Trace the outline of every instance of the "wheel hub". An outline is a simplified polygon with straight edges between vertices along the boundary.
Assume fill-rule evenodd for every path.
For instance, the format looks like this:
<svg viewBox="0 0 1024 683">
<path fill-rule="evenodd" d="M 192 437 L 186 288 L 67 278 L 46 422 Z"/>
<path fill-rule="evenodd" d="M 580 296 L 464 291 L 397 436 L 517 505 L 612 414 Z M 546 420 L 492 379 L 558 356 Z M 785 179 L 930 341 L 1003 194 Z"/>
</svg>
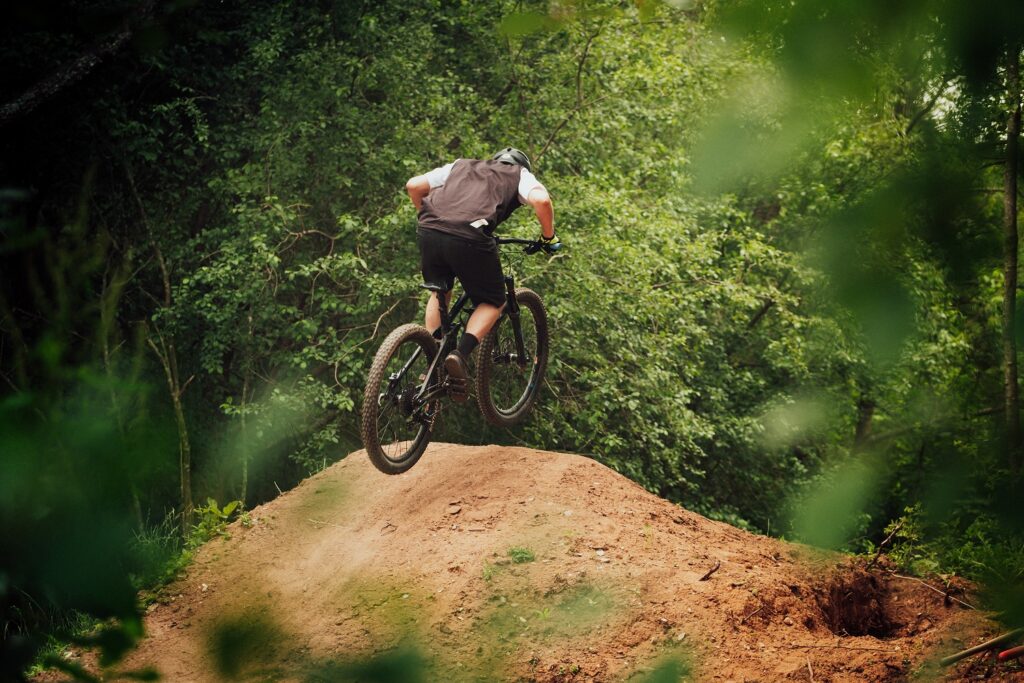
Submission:
<svg viewBox="0 0 1024 683">
<path fill-rule="evenodd" d="M 417 391 L 417 387 L 408 387 L 398 396 L 396 401 L 398 409 L 404 417 L 408 417 L 412 416 L 415 406 L 415 396 Z"/>
</svg>

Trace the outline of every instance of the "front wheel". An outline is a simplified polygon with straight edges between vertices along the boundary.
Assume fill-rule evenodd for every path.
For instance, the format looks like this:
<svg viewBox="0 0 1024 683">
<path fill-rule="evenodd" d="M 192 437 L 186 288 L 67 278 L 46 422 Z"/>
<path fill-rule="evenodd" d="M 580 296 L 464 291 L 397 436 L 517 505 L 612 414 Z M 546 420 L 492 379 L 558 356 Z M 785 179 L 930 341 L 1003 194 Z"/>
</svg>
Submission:
<svg viewBox="0 0 1024 683">
<path fill-rule="evenodd" d="M 437 353 L 437 342 L 424 327 L 414 324 L 405 324 L 396 329 L 384 340 L 373 361 L 364 395 L 361 426 L 362 440 L 372 463 L 384 474 L 397 474 L 407 471 L 416 463 L 428 445 L 440 405 L 438 398 L 426 403 L 417 402 L 416 396 Z"/>
<path fill-rule="evenodd" d="M 521 288 L 516 290 L 516 298 L 519 304 L 524 353 L 520 357 L 511 320 L 508 315 L 503 315 L 482 341 L 478 350 L 476 387 L 479 407 L 485 419 L 494 426 L 509 427 L 522 421 L 534 406 L 546 368 L 549 352 L 549 343 L 546 311 L 540 297 L 532 290 Z"/>
</svg>

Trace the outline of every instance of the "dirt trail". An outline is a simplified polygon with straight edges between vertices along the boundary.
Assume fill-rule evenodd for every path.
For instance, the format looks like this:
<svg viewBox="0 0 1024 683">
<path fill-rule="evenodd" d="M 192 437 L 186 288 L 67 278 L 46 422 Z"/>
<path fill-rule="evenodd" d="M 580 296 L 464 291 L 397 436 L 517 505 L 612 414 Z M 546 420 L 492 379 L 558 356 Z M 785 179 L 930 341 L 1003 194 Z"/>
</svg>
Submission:
<svg viewBox="0 0 1024 683">
<path fill-rule="evenodd" d="M 425 680 L 614 681 L 648 671 L 667 655 L 687 658 L 697 681 L 884 681 L 908 679 L 935 658 L 990 637 L 994 628 L 977 613 L 952 604 L 918 583 L 837 565 L 836 558 L 713 522 L 658 498 L 605 467 L 584 457 L 508 447 L 469 447 L 435 444 L 412 471 L 394 478 L 377 473 L 360 451 L 252 513 L 253 527 L 231 526 L 231 538 L 207 544 L 185 576 L 168 590 L 166 601 L 153 605 L 146 621 L 148 636 L 129 663 L 156 665 L 168 681 L 220 680 L 207 642 L 218 620 L 235 619 L 273 634 L 246 662 L 253 680 L 300 680 L 309 663 L 378 655 L 411 641 L 430 664 Z M 993 672 L 975 661 L 952 671 L 954 677 Z"/>
</svg>

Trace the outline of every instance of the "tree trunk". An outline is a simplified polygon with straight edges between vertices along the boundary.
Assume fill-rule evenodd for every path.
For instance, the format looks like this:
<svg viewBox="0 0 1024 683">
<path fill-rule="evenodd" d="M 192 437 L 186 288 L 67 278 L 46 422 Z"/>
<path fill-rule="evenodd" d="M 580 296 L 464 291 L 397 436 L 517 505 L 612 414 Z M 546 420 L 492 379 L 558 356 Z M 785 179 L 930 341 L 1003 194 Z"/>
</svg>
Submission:
<svg viewBox="0 0 1024 683">
<path fill-rule="evenodd" d="M 247 408 L 251 400 L 250 393 L 253 376 L 254 355 L 251 350 L 247 348 L 245 354 L 245 363 L 240 417 L 241 423 L 242 481 L 240 498 L 242 505 L 246 506 L 248 486 L 250 450 L 250 442 L 247 421 Z M 252 305 L 247 315 L 248 329 L 247 341 L 253 339 L 254 330 Z"/>
<path fill-rule="evenodd" d="M 194 506 L 191 487 L 191 452 L 189 438 L 181 400 L 181 394 L 184 388 L 177 381 L 177 368 L 174 367 L 175 380 L 171 385 L 171 393 L 179 437 L 179 454 L 180 488 L 182 511 L 181 528 L 183 538 L 187 536 L 190 530 Z M 169 350 L 172 365 L 176 366 L 175 352 L 172 344 Z"/>
<path fill-rule="evenodd" d="M 115 272 L 113 279 L 108 281 L 106 274 L 104 275 L 100 311 L 100 336 L 103 362 L 108 384 L 111 406 L 122 442 L 126 439 L 127 431 L 121 405 L 117 394 L 110 342 L 114 330 L 117 307 L 121 292 L 127 283 L 129 269 L 123 266 Z M 140 531 L 144 528 L 144 520 L 139 492 L 133 476 L 130 484 L 133 510 L 137 526 Z M 130 250 L 125 263 L 130 263 Z M 132 377 L 133 384 L 138 377 Z"/>
<path fill-rule="evenodd" d="M 175 348 L 173 344 L 165 345 L 162 337 L 157 329 L 160 346 L 155 343 L 151 336 L 147 341 L 154 353 L 160 361 L 164 370 L 175 416 L 179 439 L 179 455 L 180 497 L 182 510 L 181 521 L 181 531 L 183 538 L 187 536 L 190 528 L 194 506 L 191 489 L 191 450 L 181 397 L 189 381 L 182 385 L 179 380 Z"/>
<path fill-rule="evenodd" d="M 241 405 L 240 419 L 241 421 L 241 465 L 242 471 L 241 490 L 240 497 L 243 507 L 246 505 L 248 481 L 249 443 L 246 416 L 247 402 L 250 380 L 250 372 L 246 369 L 244 376 Z"/>
<path fill-rule="evenodd" d="M 166 343 L 158 328 L 156 331 L 160 342 L 159 348 L 154 342 L 147 329 L 147 341 L 154 353 L 158 357 L 165 372 L 177 424 L 179 439 L 180 492 L 182 509 L 181 524 L 182 537 L 186 538 L 190 530 L 194 506 L 191 488 L 191 449 L 181 399 L 184 392 L 194 375 L 182 384 L 180 377 L 175 346 L 173 342 Z M 130 167 L 125 162 L 124 169 L 134 198 L 138 207 L 143 224 L 150 239 L 160 272 L 163 286 L 163 306 L 169 310 L 172 302 L 172 291 L 168 269 L 161 250 L 150 225 L 146 211 L 136 187 Z"/>
<path fill-rule="evenodd" d="M 1015 335 L 1016 292 L 1018 276 L 1018 262 L 1017 195 L 1018 153 L 1021 117 L 1019 62 L 1019 51 L 1015 46 L 1011 50 L 1007 67 L 1007 85 L 1010 114 L 1008 118 L 1004 182 L 1003 248 L 1004 252 L 1004 287 L 1002 333 L 1004 384 L 1004 411 L 1006 434 L 1007 463 L 1014 477 L 1019 473 L 1021 438 L 1017 354 Z"/>
<path fill-rule="evenodd" d="M 101 40 L 75 59 L 61 67 L 44 79 L 34 85 L 13 101 L 0 106 L 0 126 L 29 113 L 41 104 L 57 95 L 85 77 L 102 61 L 119 50 L 132 36 L 137 26 L 151 15 L 156 4 L 154 0 L 146 0 L 135 9 L 122 28 Z"/>
<path fill-rule="evenodd" d="M 857 402 L 858 416 L 855 432 L 854 449 L 859 450 L 865 446 L 871 434 L 872 421 L 876 405 L 874 401 L 867 397 L 862 395 Z"/>
</svg>

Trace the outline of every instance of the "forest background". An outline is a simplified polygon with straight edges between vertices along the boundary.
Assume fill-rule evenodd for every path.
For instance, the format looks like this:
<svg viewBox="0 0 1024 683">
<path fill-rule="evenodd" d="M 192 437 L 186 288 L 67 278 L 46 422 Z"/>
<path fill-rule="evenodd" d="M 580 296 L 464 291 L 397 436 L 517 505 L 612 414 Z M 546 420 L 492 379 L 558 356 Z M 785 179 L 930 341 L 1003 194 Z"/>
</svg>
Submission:
<svg viewBox="0 0 1024 683">
<path fill-rule="evenodd" d="M 589 455 L 671 501 L 743 528 L 855 552 L 873 552 L 882 540 L 906 571 L 960 573 L 983 583 L 990 604 L 1009 622 L 1021 620 L 1024 535 L 1019 500 L 1022 458 L 1017 363 L 1022 327 L 1017 294 L 1020 61 L 1024 11 L 1005 2 L 650 2 L 186 2 L 25 2 L 8 5 L 0 50 L 0 397 L 0 603 L 3 607 L 3 675 L 17 680 L 57 633 L 66 638 L 91 620 L 114 618 L 90 637 L 114 660 L 139 634 L 137 592 L 166 580 L 218 524 L 359 448 L 357 418 L 368 362 L 389 329 L 422 316 L 412 210 L 404 180 L 459 157 L 484 157 L 508 143 L 525 149 L 554 199 L 563 254 L 520 266 L 519 275 L 546 299 L 553 325 L 553 356 L 540 408 L 522 429 L 491 430 L 468 408 L 446 412 L 438 439 L 472 443 L 513 443 Z M 531 216 L 517 215 L 503 232 L 529 238 L 539 231 Z"/>
</svg>

